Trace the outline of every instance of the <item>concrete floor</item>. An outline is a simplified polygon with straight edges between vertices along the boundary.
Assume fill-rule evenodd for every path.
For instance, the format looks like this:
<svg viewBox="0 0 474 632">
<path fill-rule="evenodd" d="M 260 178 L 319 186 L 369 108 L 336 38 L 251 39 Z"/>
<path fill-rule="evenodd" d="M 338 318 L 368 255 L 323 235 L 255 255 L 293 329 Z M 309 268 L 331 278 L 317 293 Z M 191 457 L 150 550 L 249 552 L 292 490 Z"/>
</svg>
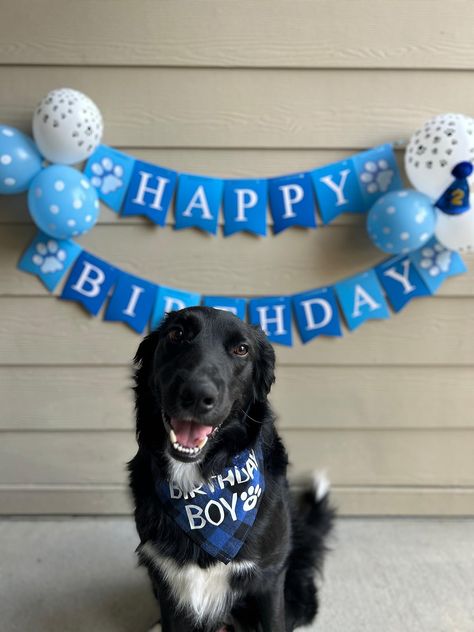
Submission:
<svg viewBox="0 0 474 632">
<path fill-rule="evenodd" d="M 322 591 L 322 606 L 317 625 L 309 629 L 321 632 L 474 632 L 474 520 L 436 520 L 340 519 L 338 525 Z M 0 632 L 144 632 L 156 619 L 157 613 L 144 571 L 136 567 L 133 551 L 138 541 L 131 519 L 113 518 L 40 519 L 7 519 L 0 521 Z"/>
</svg>

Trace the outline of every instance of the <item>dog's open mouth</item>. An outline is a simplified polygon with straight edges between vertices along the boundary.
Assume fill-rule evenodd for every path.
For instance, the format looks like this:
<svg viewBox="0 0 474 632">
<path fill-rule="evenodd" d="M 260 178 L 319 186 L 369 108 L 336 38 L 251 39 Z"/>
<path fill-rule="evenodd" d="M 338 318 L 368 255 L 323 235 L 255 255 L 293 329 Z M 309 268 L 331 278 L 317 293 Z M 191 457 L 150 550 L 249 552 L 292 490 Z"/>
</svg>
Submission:
<svg viewBox="0 0 474 632">
<path fill-rule="evenodd" d="M 172 417 L 162 411 L 163 418 L 165 427 L 168 432 L 170 442 L 172 449 L 180 455 L 193 459 L 197 458 L 203 450 L 208 442 L 219 431 L 220 426 L 203 425 L 194 419 L 187 419 Z"/>
</svg>

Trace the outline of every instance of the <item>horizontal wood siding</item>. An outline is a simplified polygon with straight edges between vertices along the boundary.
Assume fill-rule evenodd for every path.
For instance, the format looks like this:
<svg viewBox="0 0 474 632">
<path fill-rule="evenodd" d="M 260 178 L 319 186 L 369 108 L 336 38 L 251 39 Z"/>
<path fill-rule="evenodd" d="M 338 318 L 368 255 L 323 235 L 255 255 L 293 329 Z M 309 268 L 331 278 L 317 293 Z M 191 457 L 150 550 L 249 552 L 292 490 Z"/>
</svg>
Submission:
<svg viewBox="0 0 474 632">
<path fill-rule="evenodd" d="M 182 171 L 225 177 L 273 176 L 327 164 L 378 143 L 405 140 L 428 116 L 448 110 L 474 114 L 472 23 L 474 7 L 468 0 L 386 0 L 272 0 L 229 2 L 218 0 L 81 0 L 17 0 L 4 5 L 0 21 L 0 120 L 29 131 L 33 107 L 48 90 L 65 85 L 82 90 L 97 101 L 105 117 L 105 141 L 141 158 Z M 327 470 L 340 512 L 349 515 L 474 515 L 474 335 L 474 272 L 448 280 L 436 297 L 417 300 L 386 322 L 371 322 L 341 339 L 321 339 L 302 346 L 295 331 L 294 348 L 277 347 L 278 371 L 272 399 L 290 455 L 293 480 L 299 485 L 313 468 Z M 118 514 L 132 511 L 126 484 L 126 463 L 135 453 L 130 363 L 140 338 L 121 324 L 100 322 L 75 305 L 48 294 L 39 281 L 16 270 L 16 261 L 33 234 L 24 195 L 0 199 L 0 514 Z M 103 206 L 98 227 L 79 241 L 89 250 L 126 270 L 157 282 L 202 292 L 241 295 L 292 293 L 330 283 L 370 266 L 383 258 L 365 235 L 364 216 L 348 215 L 314 231 L 292 230 L 262 239 L 242 235 L 209 237 L 193 231 L 174 232 L 171 225 L 159 230 L 137 216 L 122 219 Z"/>
</svg>

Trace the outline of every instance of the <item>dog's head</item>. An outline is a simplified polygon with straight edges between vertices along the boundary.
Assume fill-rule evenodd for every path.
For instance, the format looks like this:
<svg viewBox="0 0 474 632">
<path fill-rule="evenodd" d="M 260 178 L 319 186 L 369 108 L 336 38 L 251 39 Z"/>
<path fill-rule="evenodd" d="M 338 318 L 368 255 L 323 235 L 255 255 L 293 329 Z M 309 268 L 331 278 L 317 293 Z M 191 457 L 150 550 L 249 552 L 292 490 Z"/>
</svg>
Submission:
<svg viewBox="0 0 474 632">
<path fill-rule="evenodd" d="M 136 369 L 135 380 L 138 443 L 157 456 L 164 455 L 174 460 L 189 463 L 202 463 L 225 445 L 228 451 L 240 449 L 259 432 L 258 408 L 264 404 L 274 379 L 275 354 L 263 331 L 245 323 L 229 312 L 205 307 L 193 307 L 170 313 L 158 328 L 141 342 L 135 358 Z"/>
</svg>

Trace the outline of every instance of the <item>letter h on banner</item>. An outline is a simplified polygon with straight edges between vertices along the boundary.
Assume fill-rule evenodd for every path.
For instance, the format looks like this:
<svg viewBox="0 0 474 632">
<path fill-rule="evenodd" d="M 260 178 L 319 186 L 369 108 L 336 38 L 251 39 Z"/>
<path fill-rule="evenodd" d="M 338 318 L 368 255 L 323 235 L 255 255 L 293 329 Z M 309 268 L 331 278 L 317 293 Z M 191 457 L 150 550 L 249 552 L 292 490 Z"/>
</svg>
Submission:
<svg viewBox="0 0 474 632">
<path fill-rule="evenodd" d="M 136 161 L 122 212 L 122 216 L 137 215 L 142 215 L 146 216 L 157 225 L 164 226 L 173 195 L 177 179 L 177 173 L 173 171 L 146 162 Z"/>
<path fill-rule="evenodd" d="M 249 300 L 249 319 L 252 324 L 259 325 L 265 331 L 270 341 L 288 346 L 292 346 L 291 313 L 291 297 L 286 296 L 282 297 L 268 297 Z"/>
</svg>

